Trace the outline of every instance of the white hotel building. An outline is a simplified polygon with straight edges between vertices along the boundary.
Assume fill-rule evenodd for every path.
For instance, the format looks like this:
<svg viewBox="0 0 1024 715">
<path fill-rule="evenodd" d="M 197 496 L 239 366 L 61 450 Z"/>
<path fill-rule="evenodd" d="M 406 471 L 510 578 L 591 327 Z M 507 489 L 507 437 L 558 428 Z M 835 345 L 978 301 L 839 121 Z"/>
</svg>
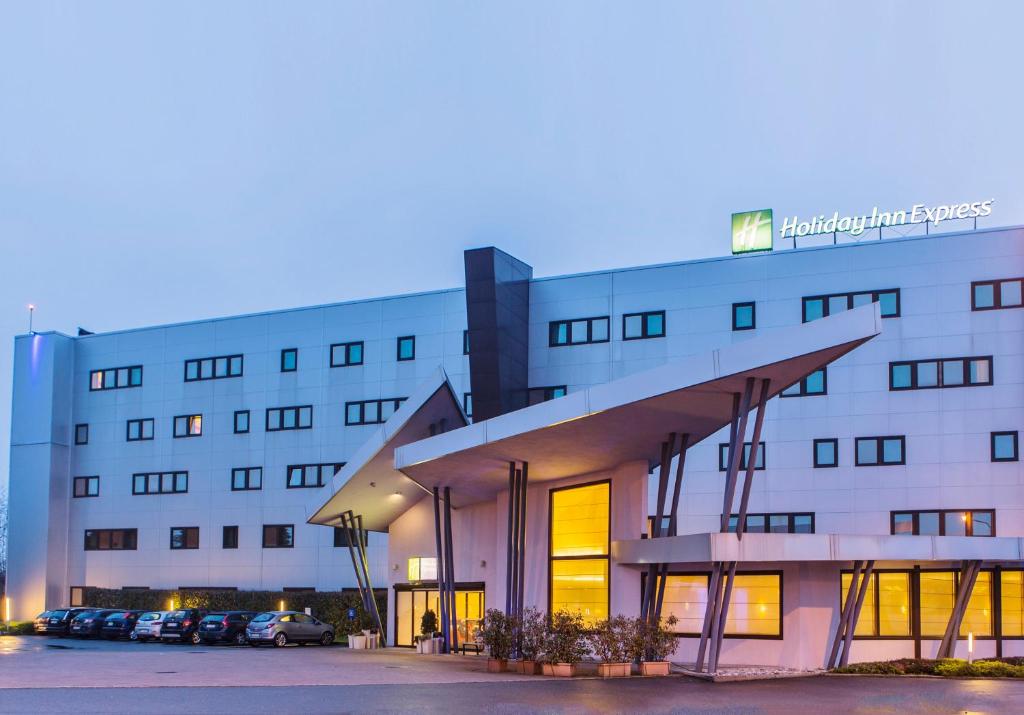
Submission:
<svg viewBox="0 0 1024 715">
<path fill-rule="evenodd" d="M 9 592 L 16 619 L 75 601 L 82 587 L 135 588 L 339 589 L 358 585 L 345 531 L 332 528 L 347 509 L 364 518 L 371 583 L 389 590 L 388 643 L 409 646 L 425 606 L 438 607 L 435 557 L 449 555 L 440 589 L 453 593 L 459 637 L 484 608 L 580 608 L 590 620 L 611 613 L 678 615 L 679 661 L 692 661 L 705 642 L 714 661 L 820 667 L 842 649 L 852 661 L 967 651 L 949 632 L 973 633 L 976 655 L 1024 655 L 1024 483 L 1017 439 L 1024 422 L 1024 228 L 1001 228 L 744 255 L 547 278 L 496 249 L 467 251 L 465 288 L 81 336 L 41 333 L 16 337 L 11 446 Z M 722 529 L 723 489 L 734 482 L 736 514 L 749 487 L 743 538 Z M 760 427 L 755 465 L 730 457 L 730 423 L 749 442 Z M 435 549 L 434 486 L 451 512 L 448 542 Z M 729 570 L 735 571 L 720 624 L 704 613 Z M 661 599 L 643 593 L 648 573 L 666 574 Z M 662 445 L 671 434 L 669 479 L 660 486 Z M 510 483 L 508 464 L 529 466 L 527 484 Z M 681 471 L 677 517 L 669 532 L 672 494 Z M 831 647 L 846 623 L 854 638 L 841 649 Z M 684 470 L 673 458 L 688 433 Z M 522 507 L 508 507 L 511 492 L 527 495 Z M 661 512 L 663 532 L 647 518 Z"/>
</svg>

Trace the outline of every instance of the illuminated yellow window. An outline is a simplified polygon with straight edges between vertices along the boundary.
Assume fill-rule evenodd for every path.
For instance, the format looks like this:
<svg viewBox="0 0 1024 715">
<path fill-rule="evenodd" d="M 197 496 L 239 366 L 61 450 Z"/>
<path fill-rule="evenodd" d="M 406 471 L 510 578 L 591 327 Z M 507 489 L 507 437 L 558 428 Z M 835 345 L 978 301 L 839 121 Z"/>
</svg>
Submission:
<svg viewBox="0 0 1024 715">
<path fill-rule="evenodd" d="M 596 484 L 550 491 L 551 530 L 550 575 L 551 611 L 566 610 L 580 611 L 589 625 L 608 616 L 609 565 L 608 560 L 610 509 L 610 483 L 604 482 Z"/>
<path fill-rule="evenodd" d="M 725 631 L 727 635 L 744 635 L 777 636 L 781 634 L 781 576 L 777 574 L 754 575 L 748 574 L 737 574 L 731 597 Z"/>
<path fill-rule="evenodd" d="M 666 580 L 662 612 L 662 620 L 674 615 L 678 621 L 674 629 L 677 633 L 701 633 L 707 603 L 708 576 L 700 573 L 699 575 L 669 575 Z"/>
<path fill-rule="evenodd" d="M 1002 632 L 1004 637 L 1024 637 L 1024 571 L 1004 571 L 1001 575 L 1001 598 L 1002 620 Z"/>
<path fill-rule="evenodd" d="M 910 574 L 906 572 L 876 572 L 872 574 L 855 630 L 855 636 L 911 636 L 910 609 Z M 844 573 L 841 577 L 841 591 L 840 608 L 845 605 L 852 574 Z"/>
<path fill-rule="evenodd" d="M 436 557 L 410 557 L 407 562 L 407 577 L 409 582 L 416 582 L 426 580 L 437 580 L 437 561 Z"/>
<path fill-rule="evenodd" d="M 946 629 L 955 599 L 955 584 L 954 573 L 950 571 L 938 572 L 922 571 L 920 575 L 920 610 L 921 632 L 924 637 L 942 638 Z"/>
<path fill-rule="evenodd" d="M 877 616 L 875 606 L 875 574 L 873 574 L 866 593 L 864 603 L 854 631 L 854 636 L 872 636 L 877 635 Z M 843 573 L 841 577 L 841 608 L 845 608 L 850 585 L 852 578 L 852 573 Z"/>
<path fill-rule="evenodd" d="M 990 571 L 982 571 L 978 575 L 961 624 L 960 636 L 966 638 L 969 632 L 976 636 L 992 636 L 992 575 Z"/>
</svg>

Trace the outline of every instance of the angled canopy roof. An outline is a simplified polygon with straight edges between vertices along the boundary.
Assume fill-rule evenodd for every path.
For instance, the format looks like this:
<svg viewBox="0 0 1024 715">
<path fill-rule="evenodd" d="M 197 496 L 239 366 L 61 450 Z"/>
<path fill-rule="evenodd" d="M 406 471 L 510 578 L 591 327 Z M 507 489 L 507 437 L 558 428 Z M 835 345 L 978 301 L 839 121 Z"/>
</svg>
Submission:
<svg viewBox="0 0 1024 715">
<path fill-rule="evenodd" d="M 425 492 L 421 486 L 394 469 L 394 451 L 397 446 L 429 436 L 433 431 L 464 427 L 468 422 L 443 369 L 438 368 L 358 450 L 352 458 L 333 478 L 330 484 L 331 497 L 323 504 L 323 492 L 318 490 L 310 510 L 316 510 L 307 522 L 325 525 L 339 525 L 339 514 L 350 509 L 363 516 L 363 527 L 375 531 L 386 531 L 388 525 L 421 499 Z"/>
<path fill-rule="evenodd" d="M 876 303 L 808 323 L 769 331 L 763 335 L 590 388 L 562 397 L 397 448 L 394 466 L 424 488 L 451 486 L 454 507 L 490 499 L 507 487 L 509 461 L 528 461 L 531 482 L 552 480 L 609 469 L 630 461 L 653 461 L 659 458 L 660 444 L 668 432 L 689 433 L 693 445 L 730 423 L 734 392 L 742 392 L 747 377 L 771 379 L 769 397 L 842 356 L 881 332 L 881 318 Z"/>
</svg>

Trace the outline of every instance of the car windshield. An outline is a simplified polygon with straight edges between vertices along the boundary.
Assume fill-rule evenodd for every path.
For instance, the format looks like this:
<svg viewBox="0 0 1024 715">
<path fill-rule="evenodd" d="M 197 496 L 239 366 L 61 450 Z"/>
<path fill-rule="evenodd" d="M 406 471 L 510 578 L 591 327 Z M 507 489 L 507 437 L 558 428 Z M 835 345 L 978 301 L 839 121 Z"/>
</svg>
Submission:
<svg viewBox="0 0 1024 715">
<path fill-rule="evenodd" d="M 112 613 L 107 616 L 107 620 L 124 620 L 128 614 L 124 613 Z"/>
<path fill-rule="evenodd" d="M 186 610 L 177 610 L 168 615 L 167 619 L 188 619 L 191 615 L 190 611 Z"/>
<path fill-rule="evenodd" d="M 252 619 L 252 622 L 265 622 L 273 620 L 276 614 L 270 613 L 263 613 L 256 616 Z"/>
<path fill-rule="evenodd" d="M 90 611 L 86 611 L 79 614 L 75 617 L 75 620 L 84 620 L 88 618 L 92 618 L 95 614 L 94 612 Z"/>
<path fill-rule="evenodd" d="M 148 612 L 139 617 L 139 621 L 155 621 L 160 620 L 161 616 L 160 612 Z"/>
<path fill-rule="evenodd" d="M 49 617 L 54 618 L 63 618 L 67 614 L 67 610 L 58 610 L 49 612 Z"/>
<path fill-rule="evenodd" d="M 37 616 L 37 618 L 47 618 L 51 615 L 49 611 L 44 611 Z"/>
<path fill-rule="evenodd" d="M 219 622 L 223 619 L 225 614 L 210 614 L 203 618 L 203 622 Z"/>
</svg>

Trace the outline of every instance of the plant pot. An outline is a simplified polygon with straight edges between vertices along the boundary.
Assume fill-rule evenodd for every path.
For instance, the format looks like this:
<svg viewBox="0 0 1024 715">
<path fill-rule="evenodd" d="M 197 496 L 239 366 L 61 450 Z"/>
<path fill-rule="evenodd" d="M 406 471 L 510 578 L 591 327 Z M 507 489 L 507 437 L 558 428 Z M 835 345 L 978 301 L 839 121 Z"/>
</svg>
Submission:
<svg viewBox="0 0 1024 715">
<path fill-rule="evenodd" d="M 349 635 L 348 638 L 349 648 L 354 649 L 366 649 L 367 645 L 367 638 L 363 635 Z"/>
<path fill-rule="evenodd" d="M 598 666 L 598 672 L 599 676 L 604 678 L 621 677 L 629 677 L 631 673 L 631 663 L 600 663 Z"/>
<path fill-rule="evenodd" d="M 435 646 L 435 639 L 431 638 L 421 639 L 418 643 L 418 652 L 422 654 L 433 654 L 435 651 L 434 644 Z"/>
<path fill-rule="evenodd" d="M 670 671 L 670 663 L 667 661 L 641 661 L 641 674 L 645 676 L 667 676 Z"/>
<path fill-rule="evenodd" d="M 488 658 L 487 665 L 487 672 L 492 673 L 506 672 L 508 663 L 506 659 L 502 659 Z"/>
<path fill-rule="evenodd" d="M 444 646 L 444 639 L 441 637 L 435 637 L 431 640 L 433 641 L 432 652 L 436 654 L 442 654 Z"/>
<path fill-rule="evenodd" d="M 365 636 L 367 640 L 367 645 L 365 646 L 369 649 L 375 649 L 379 648 L 379 635 L 375 633 L 371 633 Z"/>
<path fill-rule="evenodd" d="M 576 665 L 569 663 L 545 663 L 543 666 L 543 674 L 556 677 L 571 677 L 575 675 Z"/>
<path fill-rule="evenodd" d="M 520 660 L 517 664 L 517 671 L 521 674 L 532 675 L 541 674 L 541 663 L 533 660 Z"/>
</svg>

